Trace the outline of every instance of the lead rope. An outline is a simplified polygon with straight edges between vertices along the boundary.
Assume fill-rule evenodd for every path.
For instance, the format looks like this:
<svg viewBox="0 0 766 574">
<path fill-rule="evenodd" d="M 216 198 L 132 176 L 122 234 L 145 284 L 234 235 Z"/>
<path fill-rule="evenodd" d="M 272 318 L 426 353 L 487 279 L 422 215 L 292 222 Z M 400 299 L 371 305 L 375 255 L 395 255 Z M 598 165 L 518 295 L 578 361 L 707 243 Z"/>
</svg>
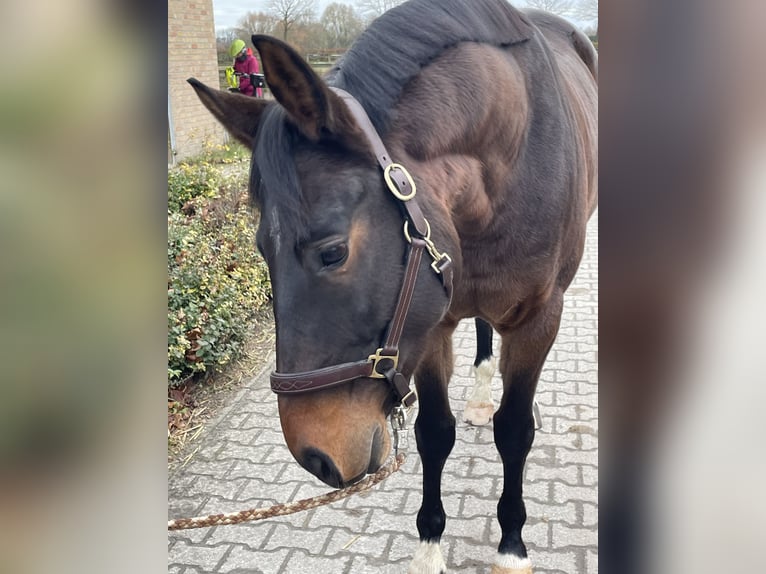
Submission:
<svg viewBox="0 0 766 574">
<path fill-rule="evenodd" d="M 290 503 L 280 504 L 265 508 L 257 508 L 222 514 L 215 514 L 190 518 L 181 518 L 168 521 L 168 531 L 190 529 L 223 525 L 230 525 L 287 515 L 311 509 L 340 500 L 369 489 L 400 469 L 407 457 L 403 451 L 407 449 L 408 435 L 406 425 L 411 410 L 398 405 L 392 412 L 390 418 L 392 429 L 394 453 L 393 460 L 374 474 L 346 488 L 333 491 L 324 494 Z"/>
</svg>

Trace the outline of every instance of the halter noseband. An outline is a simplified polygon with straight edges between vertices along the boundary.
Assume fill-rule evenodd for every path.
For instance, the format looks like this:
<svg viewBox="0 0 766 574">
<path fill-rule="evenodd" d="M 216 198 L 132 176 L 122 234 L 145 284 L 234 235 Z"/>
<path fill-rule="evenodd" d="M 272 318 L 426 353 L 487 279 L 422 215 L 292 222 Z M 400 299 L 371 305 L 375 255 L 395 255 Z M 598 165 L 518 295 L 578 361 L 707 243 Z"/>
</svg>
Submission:
<svg viewBox="0 0 766 574">
<path fill-rule="evenodd" d="M 332 87 L 333 91 L 342 98 L 370 143 L 381 169 L 388 188 L 405 212 L 404 235 L 410 246 L 407 258 L 407 264 L 394 315 L 382 346 L 365 360 L 340 364 L 301 373 L 282 373 L 272 372 L 270 376 L 272 391 L 278 394 L 301 394 L 329 388 L 361 378 L 384 379 L 391 384 L 397 403 L 408 407 L 416 400 L 415 392 L 410 389 L 408 381 L 398 369 L 399 343 L 414 291 L 419 267 L 424 248 L 432 259 L 431 268 L 440 278 L 448 298 L 452 296 L 452 261 L 449 255 L 438 251 L 430 237 L 430 226 L 425 218 L 415 197 L 416 189 L 413 179 L 404 167 L 391 161 L 389 154 L 360 103 L 351 95 L 343 90 Z M 410 224 L 414 229 L 414 233 L 410 231 Z"/>
</svg>

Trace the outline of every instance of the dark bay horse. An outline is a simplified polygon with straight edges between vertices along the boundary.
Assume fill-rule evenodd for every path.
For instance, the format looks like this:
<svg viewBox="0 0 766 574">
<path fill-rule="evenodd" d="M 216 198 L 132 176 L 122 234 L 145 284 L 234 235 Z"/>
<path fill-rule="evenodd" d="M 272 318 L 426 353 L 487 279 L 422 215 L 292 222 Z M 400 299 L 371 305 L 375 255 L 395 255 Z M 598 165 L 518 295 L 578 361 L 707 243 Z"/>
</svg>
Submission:
<svg viewBox="0 0 766 574">
<path fill-rule="evenodd" d="M 385 419 L 391 411 L 414 400 L 408 384 L 413 377 L 419 406 L 414 432 L 423 466 L 423 500 L 416 520 L 421 542 L 408 571 L 417 574 L 446 571 L 439 547 L 446 520 L 440 493 L 441 470 L 454 444 L 456 423 L 448 402 L 447 387 L 453 370 L 452 333 L 461 318 L 482 317 L 501 337 L 502 400 L 493 418 L 495 440 L 504 468 L 504 488 L 497 508 L 502 534 L 491 572 L 509 574 L 532 572 L 521 532 L 526 516 L 522 495 L 522 470 L 534 436 L 532 406 L 537 380 L 559 327 L 564 291 L 573 279 L 583 252 L 587 221 L 596 204 L 597 156 L 597 57 L 588 39 L 564 20 L 538 12 L 521 13 L 501 0 L 412 0 L 378 18 L 331 71 L 321 79 L 289 45 L 268 36 L 253 36 L 274 102 L 219 91 L 190 80 L 202 102 L 229 131 L 253 150 L 250 188 L 261 215 L 256 241 L 269 266 L 274 298 L 277 357 L 272 381 L 287 447 L 302 466 L 333 487 L 344 486 L 381 467 L 392 446 Z"/>
</svg>

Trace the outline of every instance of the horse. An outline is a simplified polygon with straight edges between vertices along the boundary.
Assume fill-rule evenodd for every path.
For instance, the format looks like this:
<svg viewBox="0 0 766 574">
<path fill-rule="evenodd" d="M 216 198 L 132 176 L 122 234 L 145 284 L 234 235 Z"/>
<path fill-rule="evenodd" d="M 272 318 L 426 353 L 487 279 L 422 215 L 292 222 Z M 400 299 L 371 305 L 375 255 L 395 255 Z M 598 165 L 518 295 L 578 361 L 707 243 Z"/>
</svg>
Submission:
<svg viewBox="0 0 766 574">
<path fill-rule="evenodd" d="M 492 574 L 528 574 L 533 571 L 521 533 L 527 515 L 522 497 L 522 471 L 534 438 L 533 401 L 538 378 L 559 327 L 564 293 L 574 276 L 583 253 L 587 221 L 595 209 L 597 193 L 597 56 L 588 38 L 563 19 L 536 11 L 521 12 L 502 0 L 411 0 L 375 19 L 334 67 L 321 78 L 291 46 L 271 36 L 252 35 L 273 100 L 257 99 L 213 89 L 192 78 L 188 80 L 202 102 L 233 136 L 253 150 L 249 188 L 260 217 L 255 243 L 270 268 L 276 336 L 276 371 L 270 375 L 286 445 L 299 464 L 333 488 L 352 484 L 383 466 L 393 446 L 385 417 L 419 400 L 414 430 L 422 468 L 422 502 L 415 521 L 420 539 L 409 567 L 410 574 L 447 572 L 439 545 L 447 521 L 440 494 L 442 468 L 455 442 L 456 424 L 446 389 L 453 371 L 452 334 L 460 320 L 479 316 L 499 334 L 503 396 L 492 419 L 495 444 L 503 464 L 503 489 L 496 511 L 502 533 L 492 565 Z"/>
</svg>

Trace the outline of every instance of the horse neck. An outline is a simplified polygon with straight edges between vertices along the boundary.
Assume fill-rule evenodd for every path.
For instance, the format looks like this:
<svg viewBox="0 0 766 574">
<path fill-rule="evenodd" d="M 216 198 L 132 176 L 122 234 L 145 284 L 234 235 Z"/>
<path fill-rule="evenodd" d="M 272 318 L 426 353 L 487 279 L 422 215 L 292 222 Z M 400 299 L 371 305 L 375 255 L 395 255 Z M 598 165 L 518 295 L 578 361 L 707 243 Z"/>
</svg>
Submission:
<svg viewBox="0 0 766 574">
<path fill-rule="evenodd" d="M 393 156 L 408 162 L 423 184 L 419 193 L 428 217 L 442 220 L 442 226 L 450 229 L 456 240 L 466 234 L 481 234 L 497 215 L 497 204 L 506 192 L 505 185 L 513 171 L 524 142 L 529 110 L 529 105 L 522 72 L 504 52 L 490 46 L 467 44 L 456 47 L 424 69 L 404 92 L 397 108 L 389 140 Z M 444 82 L 444 78 L 454 78 L 456 60 L 481 62 L 481 66 L 460 66 L 466 73 L 461 82 Z M 440 93 L 434 93 L 432 85 L 447 86 Z"/>
</svg>

